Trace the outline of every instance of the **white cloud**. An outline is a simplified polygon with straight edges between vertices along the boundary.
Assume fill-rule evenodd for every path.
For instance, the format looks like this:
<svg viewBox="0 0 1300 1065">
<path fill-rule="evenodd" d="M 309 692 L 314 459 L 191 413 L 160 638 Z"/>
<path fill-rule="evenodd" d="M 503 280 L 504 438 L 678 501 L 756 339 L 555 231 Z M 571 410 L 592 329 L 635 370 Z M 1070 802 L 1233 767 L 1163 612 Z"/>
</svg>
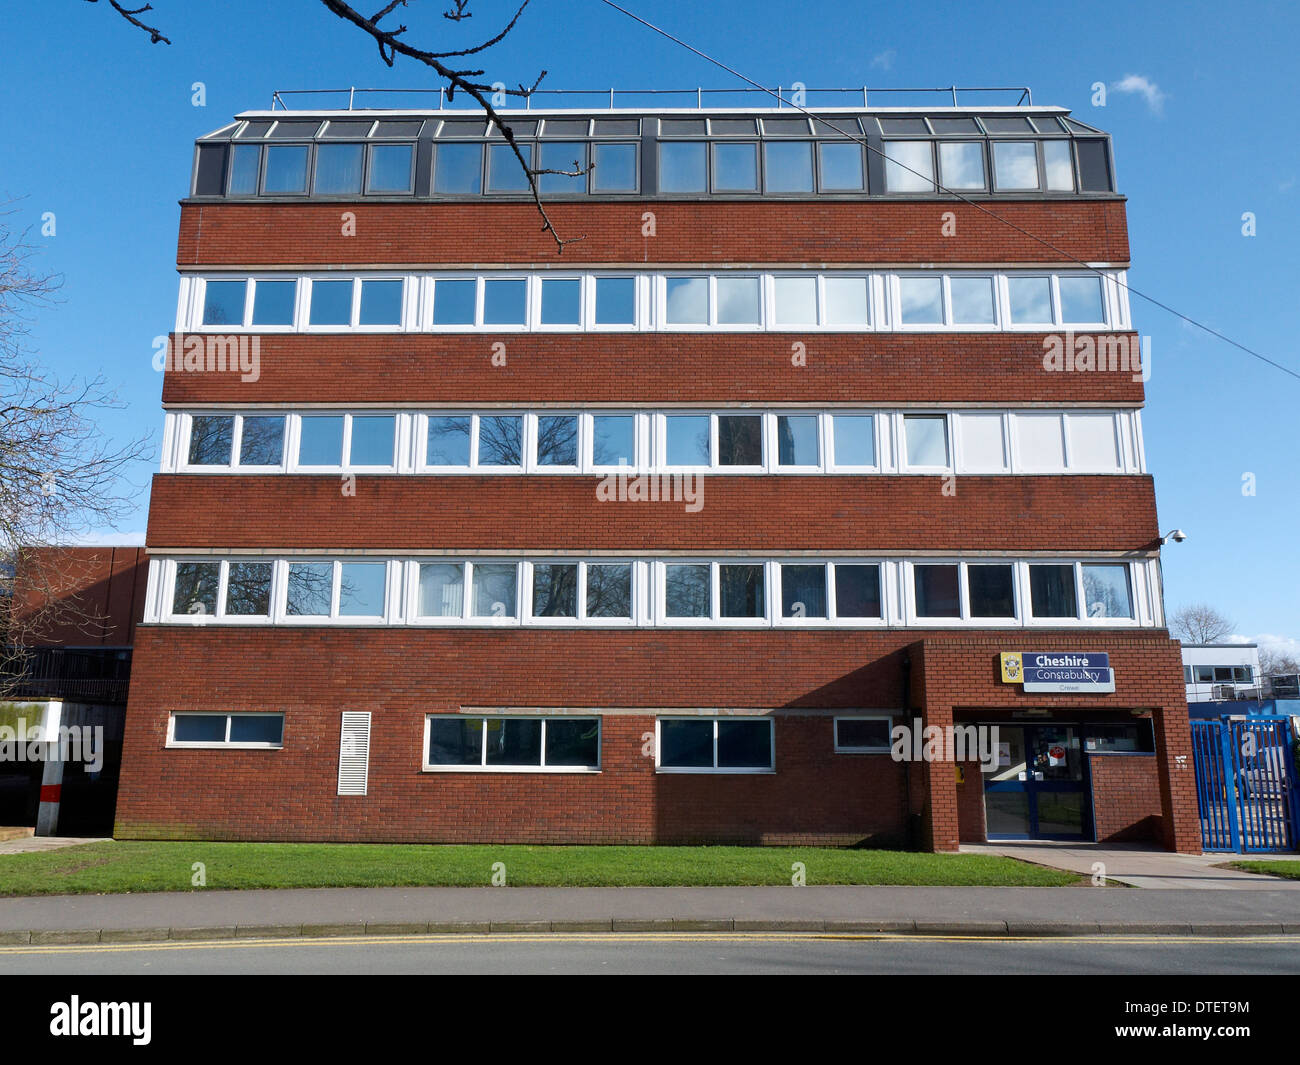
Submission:
<svg viewBox="0 0 1300 1065">
<path fill-rule="evenodd" d="M 1253 643 L 1259 646 L 1261 653 L 1268 651 L 1300 660 L 1300 638 L 1292 637 L 1270 633 L 1263 633 L 1250 636 L 1235 634 L 1227 637 L 1225 642 L 1238 643 Z"/>
<path fill-rule="evenodd" d="M 1119 81 L 1111 83 L 1110 88 L 1112 92 L 1137 94 L 1143 97 L 1152 113 L 1158 115 L 1162 114 L 1166 94 L 1160 89 L 1158 85 L 1143 75 L 1129 74 Z"/>
<path fill-rule="evenodd" d="M 873 56 L 870 62 L 870 67 L 887 71 L 892 69 L 897 52 L 893 49 L 888 49 Z"/>
</svg>

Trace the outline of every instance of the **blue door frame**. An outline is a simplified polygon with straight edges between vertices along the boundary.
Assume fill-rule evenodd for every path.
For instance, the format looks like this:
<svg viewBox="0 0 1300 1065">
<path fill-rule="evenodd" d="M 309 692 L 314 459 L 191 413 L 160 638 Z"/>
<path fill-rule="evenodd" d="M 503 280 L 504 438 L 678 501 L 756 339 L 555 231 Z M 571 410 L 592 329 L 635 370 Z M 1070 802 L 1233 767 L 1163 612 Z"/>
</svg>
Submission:
<svg viewBox="0 0 1300 1065">
<path fill-rule="evenodd" d="M 1092 840 L 1094 836 L 1092 818 L 1091 785 L 1088 761 L 1083 752 L 1081 727 L 1074 723 L 1061 724 L 1054 723 L 1038 725 L 999 725 L 1000 729 L 1019 728 L 1023 730 L 1026 767 L 1025 780 L 985 781 L 984 793 L 1022 793 L 1026 795 L 1028 831 L 1023 833 L 1002 833 L 986 832 L 987 840 Z M 1080 778 L 1076 780 L 1035 780 L 1034 752 L 1045 745 L 1039 733 L 1072 728 L 1080 765 Z M 1081 824 L 1079 833 L 1054 833 L 1040 831 L 1039 795 L 1054 794 L 1080 794 Z"/>
</svg>

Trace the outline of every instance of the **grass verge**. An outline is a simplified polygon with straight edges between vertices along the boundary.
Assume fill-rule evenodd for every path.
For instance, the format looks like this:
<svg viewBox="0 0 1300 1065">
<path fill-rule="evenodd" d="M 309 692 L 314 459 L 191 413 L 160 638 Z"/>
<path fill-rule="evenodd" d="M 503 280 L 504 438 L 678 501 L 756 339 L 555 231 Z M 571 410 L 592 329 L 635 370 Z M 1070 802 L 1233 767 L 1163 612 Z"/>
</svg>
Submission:
<svg viewBox="0 0 1300 1065">
<path fill-rule="evenodd" d="M 206 889 L 409 886 L 488 886 L 496 863 L 503 863 L 506 884 L 513 886 L 707 886 L 790 885 L 795 863 L 803 863 L 808 885 L 1065 886 L 1081 882 L 1077 875 L 991 855 L 955 855 L 855 849 L 704 846 L 577 846 L 334 844 L 107 841 L 40 853 L 0 855 L 0 896 L 194 890 L 195 863 L 202 863 Z"/>
<path fill-rule="evenodd" d="M 1228 863 L 1229 867 L 1253 873 L 1270 875 L 1287 879 L 1300 879 L 1300 860 L 1271 860 L 1269 861 L 1236 861 Z"/>
</svg>

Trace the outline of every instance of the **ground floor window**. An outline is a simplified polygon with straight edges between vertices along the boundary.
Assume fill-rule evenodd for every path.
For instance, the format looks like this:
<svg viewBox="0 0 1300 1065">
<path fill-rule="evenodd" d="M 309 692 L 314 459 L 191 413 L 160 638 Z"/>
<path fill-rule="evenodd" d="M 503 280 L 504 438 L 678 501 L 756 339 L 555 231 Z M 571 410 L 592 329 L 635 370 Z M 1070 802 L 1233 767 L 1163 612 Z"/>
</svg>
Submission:
<svg viewBox="0 0 1300 1065">
<path fill-rule="evenodd" d="M 169 723 L 168 746 L 185 747 L 280 748 L 283 740 L 284 715 L 275 713 L 237 713 L 179 712 L 171 715 Z"/>
<path fill-rule="evenodd" d="M 836 753 L 876 753 L 889 751 L 891 747 L 891 737 L 892 719 L 888 717 L 879 717 L 852 716 L 834 718 L 834 749 Z"/>
<path fill-rule="evenodd" d="M 596 717 L 536 717 L 494 716 L 472 717 L 454 714 L 435 714 L 426 716 L 425 770 L 491 771 L 595 771 L 600 769 L 600 719 Z"/>
<path fill-rule="evenodd" d="M 774 738 L 773 721 L 769 718 L 692 718 L 660 718 L 657 722 L 657 769 L 661 771 L 738 773 L 753 772 L 771 772 L 774 768 Z"/>
</svg>

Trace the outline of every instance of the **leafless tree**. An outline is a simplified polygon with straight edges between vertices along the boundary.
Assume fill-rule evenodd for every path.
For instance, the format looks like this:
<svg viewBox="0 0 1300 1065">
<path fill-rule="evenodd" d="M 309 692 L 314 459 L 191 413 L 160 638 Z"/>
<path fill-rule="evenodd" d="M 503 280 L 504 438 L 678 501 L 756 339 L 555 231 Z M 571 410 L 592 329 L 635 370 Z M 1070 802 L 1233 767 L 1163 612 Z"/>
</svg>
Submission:
<svg viewBox="0 0 1300 1065">
<path fill-rule="evenodd" d="M 1264 681 L 1273 676 L 1300 674 L 1300 660 L 1296 656 L 1279 651 L 1266 648 L 1261 648 L 1259 655 L 1260 667 L 1260 680 Z"/>
<path fill-rule="evenodd" d="M 399 55 L 431 69 L 446 88 L 449 103 L 459 91 L 474 100 L 483 110 L 487 119 L 501 134 L 526 176 L 533 201 L 542 221 L 542 232 L 551 234 L 560 255 L 566 245 L 584 239 L 580 237 L 562 238 L 554 225 L 542 200 L 539 179 L 545 175 L 580 177 L 590 170 L 575 159 L 570 170 L 534 167 L 517 142 L 513 131 L 494 105 L 493 98 L 502 96 L 525 100 L 536 91 L 547 72 L 543 69 L 530 87 L 518 82 L 515 88 L 506 88 L 504 82 L 490 83 L 483 80 L 486 72 L 483 68 L 462 65 L 463 61 L 486 51 L 504 39 L 515 27 L 531 0 L 524 0 L 504 28 L 493 36 L 463 48 L 446 50 L 416 47 L 405 37 L 410 27 L 394 18 L 397 8 L 409 13 L 419 0 L 391 0 L 373 14 L 365 16 L 352 5 L 341 0 L 319 0 L 327 10 L 368 35 L 377 46 L 380 58 L 388 68 L 394 67 Z M 152 43 L 172 43 L 157 29 L 146 25 L 136 17 L 153 9 L 149 3 L 130 11 L 114 0 L 109 0 L 110 6 L 131 23 L 150 34 Z M 470 0 L 452 0 L 452 8 L 441 13 L 444 19 L 457 24 L 474 16 L 469 9 Z"/>
<path fill-rule="evenodd" d="M 9 223 L 15 210 L 0 211 L 0 628 L 0 646 L 22 649 L 51 627 L 95 623 L 68 590 L 79 582 L 70 557 L 64 565 L 55 554 L 44 552 L 38 565 L 25 551 L 35 546 L 69 544 L 95 529 L 107 527 L 132 508 L 135 489 L 122 476 L 131 464 L 150 455 L 147 436 L 119 445 L 109 440 L 96 422 L 99 413 L 122 407 L 104 378 L 59 380 L 41 365 L 31 352 L 28 338 L 35 310 L 52 302 L 62 280 L 33 266 L 34 249 L 24 232 L 16 232 Z"/>
<path fill-rule="evenodd" d="M 1233 632 L 1234 622 L 1210 605 L 1203 603 L 1194 603 L 1181 607 L 1169 619 L 1169 629 L 1174 636 L 1184 643 L 1197 644 L 1209 644 L 1221 640 Z"/>
</svg>

